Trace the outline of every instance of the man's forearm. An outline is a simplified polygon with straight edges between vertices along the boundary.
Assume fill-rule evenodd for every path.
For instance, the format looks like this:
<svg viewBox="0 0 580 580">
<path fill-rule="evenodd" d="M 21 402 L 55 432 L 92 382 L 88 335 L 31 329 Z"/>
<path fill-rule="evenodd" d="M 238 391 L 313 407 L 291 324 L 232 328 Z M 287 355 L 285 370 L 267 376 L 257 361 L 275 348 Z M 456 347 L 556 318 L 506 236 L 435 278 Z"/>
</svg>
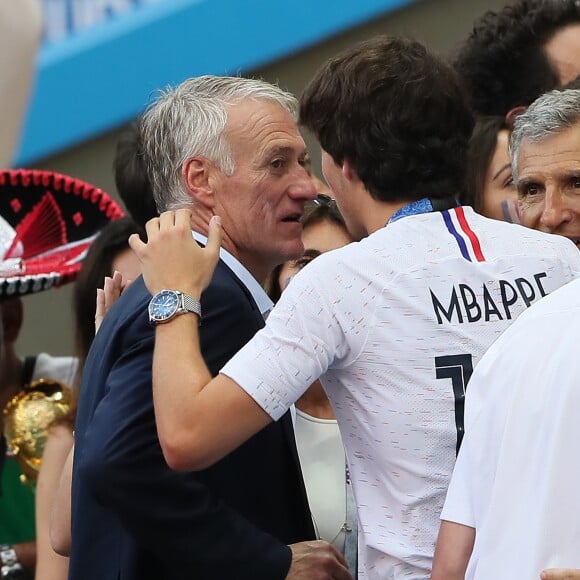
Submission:
<svg viewBox="0 0 580 580">
<path fill-rule="evenodd" d="M 56 491 L 51 513 L 50 530 L 50 534 L 51 546 L 56 553 L 63 556 L 68 556 L 70 552 L 71 542 L 71 497 L 72 475 L 74 452 L 74 445 L 70 451 L 63 468 L 59 484 Z"/>
<path fill-rule="evenodd" d="M 185 315 L 156 330 L 155 351 L 153 361 L 153 393 L 158 434 L 167 464 L 177 471 L 204 470 L 224 457 L 273 420 L 236 382 L 221 374 L 212 379 L 200 351 L 197 318 L 193 315 Z"/>
<path fill-rule="evenodd" d="M 436 547 L 431 580 L 464 580 L 467 567 L 473 548 L 475 537 L 475 529 L 470 527 L 453 522 L 442 520 Z"/>
<path fill-rule="evenodd" d="M 169 466 L 178 470 L 187 469 L 181 464 L 182 451 L 194 435 L 196 397 L 212 378 L 201 354 L 199 343 L 199 318 L 194 314 L 183 314 L 167 323 L 158 325 L 156 331 L 152 373 L 155 414 L 158 433 L 164 455 Z"/>
</svg>

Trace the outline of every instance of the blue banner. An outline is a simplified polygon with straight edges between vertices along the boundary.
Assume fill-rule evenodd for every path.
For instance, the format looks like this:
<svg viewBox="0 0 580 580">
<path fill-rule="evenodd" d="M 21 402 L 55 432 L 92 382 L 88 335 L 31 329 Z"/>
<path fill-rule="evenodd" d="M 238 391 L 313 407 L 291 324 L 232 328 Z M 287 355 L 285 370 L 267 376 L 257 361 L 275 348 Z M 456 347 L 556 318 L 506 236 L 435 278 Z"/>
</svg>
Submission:
<svg viewBox="0 0 580 580">
<path fill-rule="evenodd" d="M 108 21 L 114 18 L 148 4 L 158 3 L 164 0 L 42 0 L 42 4 L 45 23 L 44 38 L 46 43 L 61 41 L 67 37 Z"/>
<path fill-rule="evenodd" d="M 43 0 L 47 22 L 44 45 L 40 53 L 38 74 L 17 163 L 24 166 L 123 124 L 138 115 L 147 104 L 152 92 L 169 84 L 174 85 L 189 77 L 204 74 L 237 74 L 263 66 L 349 28 L 411 3 L 416 0 L 295 0 L 291 3 L 272 0 Z"/>
</svg>

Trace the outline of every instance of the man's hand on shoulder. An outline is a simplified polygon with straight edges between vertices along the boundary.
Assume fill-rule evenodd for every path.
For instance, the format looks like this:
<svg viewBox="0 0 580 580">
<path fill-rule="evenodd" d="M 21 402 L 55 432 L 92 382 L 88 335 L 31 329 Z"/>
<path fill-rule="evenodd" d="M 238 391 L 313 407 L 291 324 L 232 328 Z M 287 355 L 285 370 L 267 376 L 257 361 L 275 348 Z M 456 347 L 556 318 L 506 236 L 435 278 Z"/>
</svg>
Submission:
<svg viewBox="0 0 580 580">
<path fill-rule="evenodd" d="M 336 580 L 352 580 L 352 576 L 348 570 L 346 562 L 344 558 L 333 546 L 326 542 L 321 540 L 307 541 L 290 545 L 292 552 L 292 562 L 287 576 L 287 580 L 325 580 L 329 579 Z"/>
<path fill-rule="evenodd" d="M 201 248 L 193 238 L 191 231 L 191 217 L 192 213 L 190 209 L 181 209 L 174 211 L 167 211 L 146 223 L 147 243 L 142 242 L 136 233 L 129 238 L 129 244 L 137 256 L 141 264 L 144 282 L 151 294 L 155 294 L 164 289 L 178 290 L 199 299 L 202 292 L 209 284 L 219 259 L 219 253 L 222 236 L 221 220 L 216 215 L 211 219 L 209 225 L 208 240 L 205 248 Z"/>
</svg>

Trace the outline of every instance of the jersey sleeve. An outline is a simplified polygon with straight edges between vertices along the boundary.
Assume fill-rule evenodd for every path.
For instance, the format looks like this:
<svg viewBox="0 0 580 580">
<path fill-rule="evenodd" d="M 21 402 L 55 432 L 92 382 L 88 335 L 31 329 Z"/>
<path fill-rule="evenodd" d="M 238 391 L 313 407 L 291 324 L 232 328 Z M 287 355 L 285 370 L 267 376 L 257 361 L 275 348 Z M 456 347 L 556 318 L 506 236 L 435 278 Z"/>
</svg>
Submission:
<svg viewBox="0 0 580 580">
<path fill-rule="evenodd" d="M 317 263 L 312 263 L 295 277 L 268 318 L 266 325 L 242 350 L 225 365 L 221 372 L 239 384 L 264 410 L 274 420 L 278 420 L 315 380 L 325 373 L 329 367 L 345 359 L 348 347 L 345 340 L 342 326 L 335 310 L 336 304 L 330 304 L 328 299 L 317 286 L 316 281 L 322 275 Z"/>
</svg>

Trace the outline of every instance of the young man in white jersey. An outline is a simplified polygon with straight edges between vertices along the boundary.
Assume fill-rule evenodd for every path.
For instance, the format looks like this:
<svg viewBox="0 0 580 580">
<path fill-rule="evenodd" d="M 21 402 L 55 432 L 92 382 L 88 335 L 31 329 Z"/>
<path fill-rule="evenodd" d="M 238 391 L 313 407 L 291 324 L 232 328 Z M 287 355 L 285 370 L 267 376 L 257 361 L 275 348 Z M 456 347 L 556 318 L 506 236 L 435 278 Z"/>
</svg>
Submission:
<svg viewBox="0 0 580 580">
<path fill-rule="evenodd" d="M 580 567 L 580 495 L 576 486 L 580 476 L 580 457 L 577 451 L 580 398 L 577 346 L 580 316 L 580 283 L 575 282 L 534 308 L 519 320 L 488 352 L 474 374 L 467 399 L 466 416 L 467 435 L 457 462 L 445 504 L 432 580 L 539 578 L 543 568 L 559 566 Z M 533 103 L 526 112 L 517 118 L 511 139 L 512 166 L 517 185 L 522 218 L 531 227 L 557 232 L 578 242 L 580 238 L 580 90 L 550 92 Z"/>
<path fill-rule="evenodd" d="M 323 169 L 352 235 L 360 241 L 324 255 L 297 275 L 269 317 L 267 325 L 211 382 L 197 347 L 198 316 L 167 316 L 172 322 L 157 326 L 153 384 L 157 424 L 167 461 L 178 470 L 200 469 L 216 461 L 283 413 L 319 375 L 334 407 L 346 448 L 359 516 L 359 578 L 416 580 L 429 578 L 440 511 L 463 432 L 463 402 L 467 381 L 475 364 L 495 339 L 532 303 L 574 278 L 580 270 L 580 255 L 568 240 L 480 217 L 469 208 L 456 207 L 453 199 L 462 187 L 465 152 L 474 121 L 454 72 L 416 41 L 382 37 L 359 44 L 325 63 L 308 86 L 301 100 L 301 122 L 315 133 L 323 150 Z M 165 288 L 178 289 L 198 299 L 212 270 L 219 243 L 219 220 L 213 219 L 209 247 L 203 251 L 190 242 L 188 212 L 172 212 L 148 223 L 148 245 L 133 239 L 131 244 L 143 261 L 145 282 L 154 294 Z M 184 262 L 199 273 L 196 283 L 182 274 Z M 180 256 L 169 263 L 167 256 Z"/>
</svg>

